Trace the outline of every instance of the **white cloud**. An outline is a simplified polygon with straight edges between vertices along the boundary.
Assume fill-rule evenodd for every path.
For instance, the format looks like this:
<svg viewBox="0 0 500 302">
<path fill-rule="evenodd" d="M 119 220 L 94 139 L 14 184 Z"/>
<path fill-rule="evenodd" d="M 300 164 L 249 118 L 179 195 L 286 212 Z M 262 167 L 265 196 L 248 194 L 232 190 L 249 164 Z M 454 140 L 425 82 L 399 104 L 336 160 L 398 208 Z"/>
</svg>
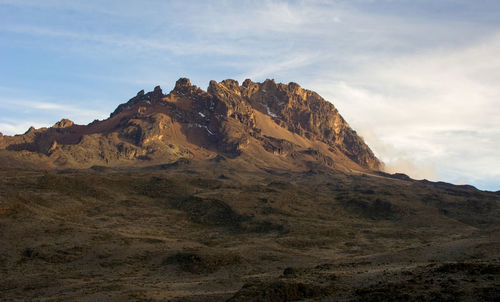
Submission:
<svg viewBox="0 0 500 302">
<path fill-rule="evenodd" d="M 57 121 L 63 118 L 67 118 L 79 124 L 85 124 L 97 119 L 105 119 L 109 114 L 96 109 L 95 110 L 64 104 L 50 102 L 31 100 L 3 98 L 0 101 L 0 108 L 2 112 L 0 115 L 0 131 L 4 134 L 11 135 L 24 133 L 29 127 L 34 126 L 35 128 L 52 126 Z M 13 118 L 5 115 L 5 112 L 15 112 L 23 117 L 22 119 L 18 118 Z"/>
<path fill-rule="evenodd" d="M 16 121 L 18 122 L 10 123 L 0 122 L 0 127 L 1 131 L 0 132 L 6 135 L 10 135 L 21 134 L 25 132 L 32 126 L 36 128 L 46 127 L 48 125 L 46 125 L 42 123 L 20 122 Z"/>
<path fill-rule="evenodd" d="M 65 104 L 49 102 L 28 100 L 5 98 L 7 99 L 0 99 L 0 108 L 12 108 L 12 106 L 16 106 L 16 110 L 32 110 L 34 109 L 39 110 L 54 111 L 59 113 L 64 112 L 71 114 L 77 113 L 79 116 L 83 116 L 88 117 L 102 115 L 99 111 L 95 110 L 91 110 Z"/>
<path fill-rule="evenodd" d="M 366 66 L 361 67 L 359 71 L 348 75 L 345 81 L 339 81 L 324 79 L 316 84 L 310 84 L 332 101 L 351 124 L 362 133 L 364 129 L 370 129 L 371 133 L 365 138 L 375 151 L 389 166 L 393 172 L 393 165 L 411 176 L 454 181 L 466 180 L 475 183 L 486 178 L 500 179 L 500 157 L 498 153 L 500 146 L 500 85 L 500 62 L 496 59 L 500 50 L 500 35 L 496 34 L 476 44 L 457 49 L 440 49 L 419 54 L 388 59 Z"/>
</svg>

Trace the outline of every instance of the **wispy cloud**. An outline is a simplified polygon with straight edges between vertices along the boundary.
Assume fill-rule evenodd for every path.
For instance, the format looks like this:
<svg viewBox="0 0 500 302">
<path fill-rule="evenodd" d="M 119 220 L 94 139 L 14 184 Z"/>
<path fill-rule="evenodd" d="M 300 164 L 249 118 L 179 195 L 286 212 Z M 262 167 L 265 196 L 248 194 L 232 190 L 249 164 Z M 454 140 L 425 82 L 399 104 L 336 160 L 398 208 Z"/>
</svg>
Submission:
<svg viewBox="0 0 500 302">
<path fill-rule="evenodd" d="M 11 108 L 15 105 L 16 110 L 40 110 L 60 112 L 66 112 L 70 114 L 78 113 L 79 116 L 83 116 L 88 117 L 101 115 L 100 111 L 86 109 L 79 107 L 66 104 L 55 103 L 51 102 L 38 101 L 18 99 L 0 99 L 0 108 Z"/>
<path fill-rule="evenodd" d="M 41 123 L 25 122 L 15 121 L 11 123 L 5 122 L 0 121 L 0 125 L 1 133 L 7 135 L 12 135 L 21 134 L 25 132 L 31 127 L 40 128 L 48 126 L 47 124 Z"/>
<path fill-rule="evenodd" d="M 302 68 L 320 60 L 318 55 L 313 52 L 309 53 L 294 53 L 277 58 L 275 57 L 256 62 L 255 61 L 250 64 L 246 64 L 248 72 L 244 73 L 245 74 L 239 76 L 239 78 L 246 79 L 246 78 L 257 79 L 269 77 L 273 75 L 282 74 L 286 74 L 293 70 L 301 69 Z"/>
<path fill-rule="evenodd" d="M 46 127 L 51 125 L 62 118 L 68 118 L 78 123 L 84 124 L 90 122 L 95 119 L 103 119 L 107 117 L 109 113 L 94 109 L 95 110 L 70 105 L 63 103 L 58 103 L 20 99 L 2 98 L 0 101 L 0 109 L 2 112 L 0 115 L 0 128 L 3 134 L 11 135 L 23 133 L 31 126 L 37 127 Z M 15 111 L 18 114 L 22 114 L 25 118 L 21 121 L 8 115 Z"/>
</svg>

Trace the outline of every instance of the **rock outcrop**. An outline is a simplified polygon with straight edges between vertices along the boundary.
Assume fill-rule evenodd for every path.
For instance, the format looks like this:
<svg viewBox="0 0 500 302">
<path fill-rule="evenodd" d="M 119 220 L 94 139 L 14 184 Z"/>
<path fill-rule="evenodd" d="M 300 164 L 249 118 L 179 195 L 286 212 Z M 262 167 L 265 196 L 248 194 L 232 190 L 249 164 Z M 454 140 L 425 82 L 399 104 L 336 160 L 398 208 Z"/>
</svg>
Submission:
<svg viewBox="0 0 500 302">
<path fill-rule="evenodd" d="M 302 88 L 297 83 L 281 84 L 269 79 L 259 84 L 246 79 L 240 86 L 237 81 L 228 79 L 221 82 L 210 81 L 207 92 L 191 84 L 188 78 L 182 78 L 177 81 L 173 90 L 165 95 L 159 85 L 150 92 L 139 91 L 135 97 L 117 107 L 107 120 L 97 120 L 86 126 L 76 125 L 68 119 L 63 119 L 50 128 L 35 129 L 31 128 L 23 135 L 2 137 L 1 148 L 12 152 L 7 155 L 16 156 L 15 152 L 24 151 L 24 157 L 35 156 L 45 158 L 53 167 L 66 166 L 84 167 L 98 164 L 111 165 L 125 165 L 167 163 L 183 158 L 203 160 L 218 157 L 239 158 L 257 165 L 287 168 L 310 168 L 317 165 L 338 169 L 379 170 L 381 164 L 370 149 L 342 117 L 334 106 L 316 93 Z"/>
<path fill-rule="evenodd" d="M 68 119 L 62 119 L 62 120 L 53 125 L 52 129 L 53 128 L 66 128 L 70 127 L 74 125 L 74 122 Z"/>
<path fill-rule="evenodd" d="M 240 87 L 235 80 L 226 80 L 220 83 L 211 82 L 208 91 L 212 95 L 230 105 L 231 113 L 235 112 L 239 119 L 249 127 L 253 127 L 252 110 L 256 110 L 271 117 L 275 123 L 292 132 L 311 140 L 317 140 L 325 143 L 334 148 L 338 149 L 356 163 L 366 168 L 375 169 L 380 168 L 380 163 L 366 144 L 347 123 L 332 104 L 326 101 L 315 92 L 303 89 L 297 84 L 292 82 L 287 85 L 283 84 L 277 84 L 272 80 L 267 80 L 262 83 L 255 83 L 247 78 Z"/>
</svg>

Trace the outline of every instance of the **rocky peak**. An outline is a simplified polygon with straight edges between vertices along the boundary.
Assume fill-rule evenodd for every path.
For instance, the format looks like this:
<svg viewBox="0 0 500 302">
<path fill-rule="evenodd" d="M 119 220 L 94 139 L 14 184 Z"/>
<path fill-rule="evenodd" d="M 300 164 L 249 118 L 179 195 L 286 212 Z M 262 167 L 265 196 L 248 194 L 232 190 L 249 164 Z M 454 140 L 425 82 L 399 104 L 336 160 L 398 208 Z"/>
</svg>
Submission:
<svg viewBox="0 0 500 302">
<path fill-rule="evenodd" d="M 220 82 L 210 81 L 206 92 L 191 84 L 189 78 L 180 78 L 171 93 L 181 101 L 168 106 L 175 106 L 178 118 L 185 122 L 204 126 L 212 119 L 210 132 L 216 132 L 217 127 L 221 128 L 223 133 L 233 133 L 234 129 L 238 128 L 237 133 L 257 133 L 255 111 L 259 111 L 264 114 L 270 116 L 275 123 L 286 130 L 314 141 L 320 141 L 328 145 L 334 150 L 338 150 L 362 167 L 373 169 L 379 169 L 381 164 L 370 149 L 342 117 L 333 105 L 314 92 L 303 88 L 293 81 L 287 84 L 276 83 L 272 78 L 260 83 L 246 79 L 240 86 L 237 80 L 227 79 Z M 144 95 L 140 93 L 127 104 L 134 104 L 151 94 L 153 101 L 163 95 L 158 85 L 154 91 Z"/>
<path fill-rule="evenodd" d="M 209 85 L 207 92 L 215 98 L 218 102 L 218 113 L 233 117 L 237 117 L 241 121 L 246 123 L 252 119 L 252 109 L 249 103 L 244 100 L 241 96 L 240 87 L 237 81 L 228 79 L 218 83 L 212 80 Z"/>
<path fill-rule="evenodd" d="M 137 93 L 135 97 L 131 98 L 127 103 L 122 104 L 117 107 L 113 113 L 111 113 L 110 118 L 124 111 L 132 108 L 140 103 L 144 104 L 148 104 L 160 102 L 165 96 L 160 86 L 156 86 L 153 91 L 147 93 L 143 90 L 141 90 Z"/>
<path fill-rule="evenodd" d="M 265 93 L 266 92 L 276 91 L 276 89 L 280 86 L 276 84 L 274 79 L 266 79 L 261 85 L 261 86 Z"/>
<path fill-rule="evenodd" d="M 323 142 L 340 151 L 357 163 L 366 168 L 375 169 L 380 168 L 380 163 L 366 144 L 345 121 L 333 105 L 322 98 L 317 93 L 302 88 L 297 83 L 291 82 L 287 85 L 283 84 L 276 84 L 274 80 L 268 78 L 262 83 L 255 83 L 247 78 L 240 87 L 235 80 L 225 80 L 219 83 L 211 81 L 207 92 L 224 102 L 228 111 L 228 116 L 235 116 L 248 125 L 254 125 L 252 110 L 257 110 L 269 116 L 278 124 L 288 130 L 310 139 Z"/>
<path fill-rule="evenodd" d="M 381 164 L 370 149 L 341 116 L 333 105 L 314 92 L 300 87 L 297 83 L 280 84 L 270 79 L 260 83 L 247 79 L 240 85 L 237 80 L 227 79 L 220 82 L 210 81 L 207 92 L 193 85 L 188 78 L 180 78 L 171 92 L 165 96 L 159 85 L 146 94 L 143 89 L 126 103 L 119 105 L 107 120 L 94 122 L 86 126 L 73 127 L 74 123 L 64 118 L 49 129 L 29 129 L 26 134 L 14 139 L 18 143 L 11 146 L 12 139 L 3 137 L 1 146 L 15 150 L 27 150 L 53 156 L 66 156 L 85 163 L 87 158 L 94 158 L 98 161 L 133 160 L 144 158 L 155 158 L 160 161 L 197 154 L 215 152 L 221 155 L 235 157 L 242 155 L 251 160 L 265 158 L 269 161 L 276 161 L 275 154 L 291 166 L 307 165 L 314 161 L 332 168 L 337 162 L 339 166 L 372 169 L 379 169 Z M 81 156 L 74 157 L 75 147 L 82 152 Z M 270 152 L 270 156 L 261 152 Z M 100 155 L 106 153 L 105 159 Z"/>
<path fill-rule="evenodd" d="M 171 92 L 171 94 L 173 94 L 177 96 L 189 96 L 191 99 L 200 101 L 202 100 L 206 102 L 210 97 L 206 92 L 195 85 L 192 85 L 189 79 L 187 78 L 179 78 L 181 79 L 177 80 L 174 88 Z"/>
<path fill-rule="evenodd" d="M 30 126 L 28 130 L 24 133 L 25 135 L 28 134 L 32 134 L 36 132 L 36 129 L 32 126 Z"/>
<path fill-rule="evenodd" d="M 235 91 L 235 92 L 240 90 L 240 87 L 238 81 L 231 79 L 226 79 L 221 82 L 222 85 L 226 87 L 226 88 L 230 90 Z"/>
<path fill-rule="evenodd" d="M 181 78 L 177 80 L 174 88 L 173 91 L 174 92 L 186 93 L 189 92 L 189 91 L 192 86 L 190 79 L 186 78 Z"/>
<path fill-rule="evenodd" d="M 74 125 L 74 122 L 68 119 L 61 119 L 61 120 L 53 125 L 53 128 L 66 128 L 70 127 Z"/>
<path fill-rule="evenodd" d="M 151 101 L 156 102 L 161 100 L 164 96 L 164 95 L 160 86 L 156 86 L 151 94 Z"/>
<path fill-rule="evenodd" d="M 253 82 L 252 83 L 251 79 L 245 79 L 242 84 L 242 87 L 246 88 L 252 84 Z"/>
<path fill-rule="evenodd" d="M 214 92 L 216 92 L 219 88 L 220 90 L 219 85 L 219 83 L 217 81 L 213 80 L 212 79 L 209 83 L 209 85 L 207 89 L 207 92 L 210 94 L 214 94 Z"/>
<path fill-rule="evenodd" d="M 288 87 L 289 90 L 293 92 L 301 91 L 302 89 L 300 85 L 294 82 L 289 82 Z"/>
</svg>

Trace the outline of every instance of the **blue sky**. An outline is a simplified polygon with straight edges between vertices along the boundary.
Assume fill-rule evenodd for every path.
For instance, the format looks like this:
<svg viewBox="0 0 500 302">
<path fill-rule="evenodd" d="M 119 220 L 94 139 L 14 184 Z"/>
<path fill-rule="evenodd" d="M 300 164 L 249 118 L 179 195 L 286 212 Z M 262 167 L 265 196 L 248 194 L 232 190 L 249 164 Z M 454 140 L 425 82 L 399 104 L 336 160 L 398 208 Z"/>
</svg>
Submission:
<svg viewBox="0 0 500 302">
<path fill-rule="evenodd" d="M 52 125 L 64 116 L 84 125 L 96 118 L 103 119 L 119 104 L 126 101 L 142 89 L 149 90 L 159 84 L 168 92 L 179 77 L 189 77 L 194 84 L 205 89 L 211 79 L 220 80 L 231 78 L 242 81 L 247 77 L 259 82 L 269 77 L 284 83 L 293 81 L 320 94 L 335 105 L 346 119 L 365 139 L 391 171 L 402 171 L 414 177 L 458 183 L 469 183 L 483 189 L 500 190 L 500 58 L 500 1 L 431 0 L 311 1 L 120 1 L 0 0 L 0 131 L 6 134 L 24 133 L 31 125 L 38 127 Z"/>
</svg>

